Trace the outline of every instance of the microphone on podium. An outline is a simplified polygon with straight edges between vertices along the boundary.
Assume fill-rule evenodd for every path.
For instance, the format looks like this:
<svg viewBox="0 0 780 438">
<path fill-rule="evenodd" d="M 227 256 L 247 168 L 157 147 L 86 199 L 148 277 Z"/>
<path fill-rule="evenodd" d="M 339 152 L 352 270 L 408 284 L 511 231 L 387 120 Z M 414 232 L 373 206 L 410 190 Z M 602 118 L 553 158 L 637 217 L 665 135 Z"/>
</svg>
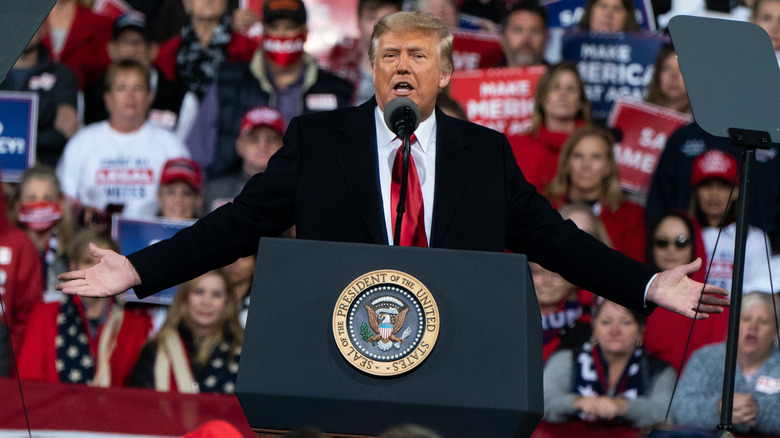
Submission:
<svg viewBox="0 0 780 438">
<path fill-rule="evenodd" d="M 410 99 L 406 97 L 396 97 L 386 104 L 384 111 L 384 118 L 388 128 L 400 138 L 408 138 L 415 130 L 419 124 L 420 120 L 420 112 L 418 106 Z"/>
<path fill-rule="evenodd" d="M 401 176 L 399 197 L 396 209 L 396 218 L 394 226 L 393 240 L 394 246 L 399 246 L 403 219 L 407 195 L 408 178 L 409 170 L 409 159 L 411 151 L 410 138 L 413 133 L 419 124 L 420 114 L 419 108 L 411 99 L 404 97 L 396 97 L 386 104 L 384 111 L 384 118 L 388 128 L 402 140 L 403 144 L 402 153 Z"/>
</svg>

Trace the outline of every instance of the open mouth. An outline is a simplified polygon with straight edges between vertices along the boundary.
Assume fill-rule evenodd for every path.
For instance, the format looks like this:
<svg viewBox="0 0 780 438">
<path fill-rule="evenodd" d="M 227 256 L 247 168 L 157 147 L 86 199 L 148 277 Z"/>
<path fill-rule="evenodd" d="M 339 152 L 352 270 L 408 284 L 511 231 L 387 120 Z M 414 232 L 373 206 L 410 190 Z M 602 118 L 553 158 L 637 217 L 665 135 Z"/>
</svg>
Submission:
<svg viewBox="0 0 780 438">
<path fill-rule="evenodd" d="M 406 82 L 400 82 L 396 84 L 393 88 L 396 93 L 402 95 L 407 94 L 414 90 L 414 88 L 410 83 Z"/>
</svg>

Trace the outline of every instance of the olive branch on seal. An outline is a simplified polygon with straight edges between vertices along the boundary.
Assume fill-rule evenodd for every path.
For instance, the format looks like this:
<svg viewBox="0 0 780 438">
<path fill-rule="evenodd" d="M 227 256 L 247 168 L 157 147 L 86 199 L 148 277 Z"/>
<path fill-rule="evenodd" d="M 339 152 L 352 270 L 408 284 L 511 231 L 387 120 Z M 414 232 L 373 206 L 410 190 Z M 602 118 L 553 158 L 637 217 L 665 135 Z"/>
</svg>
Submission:
<svg viewBox="0 0 780 438">
<path fill-rule="evenodd" d="M 362 338 L 364 342 L 368 342 L 371 338 L 375 336 L 375 335 L 370 329 L 367 323 L 363 322 L 361 325 L 360 329 L 360 333 Z"/>
</svg>

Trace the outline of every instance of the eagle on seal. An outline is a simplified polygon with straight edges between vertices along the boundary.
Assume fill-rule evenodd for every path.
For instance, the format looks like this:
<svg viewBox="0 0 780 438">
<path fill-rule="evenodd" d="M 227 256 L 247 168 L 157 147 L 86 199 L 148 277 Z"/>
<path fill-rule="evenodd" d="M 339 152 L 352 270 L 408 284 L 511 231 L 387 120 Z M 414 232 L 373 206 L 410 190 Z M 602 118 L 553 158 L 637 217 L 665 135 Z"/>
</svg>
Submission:
<svg viewBox="0 0 780 438">
<path fill-rule="evenodd" d="M 372 330 L 378 334 L 367 340 L 373 345 L 375 345 L 382 351 L 386 351 L 391 349 L 394 343 L 400 343 L 405 340 L 395 336 L 404 326 L 406 316 L 410 308 L 392 297 L 384 297 L 378 299 L 371 303 L 365 305 L 368 315 L 369 324 Z"/>
</svg>

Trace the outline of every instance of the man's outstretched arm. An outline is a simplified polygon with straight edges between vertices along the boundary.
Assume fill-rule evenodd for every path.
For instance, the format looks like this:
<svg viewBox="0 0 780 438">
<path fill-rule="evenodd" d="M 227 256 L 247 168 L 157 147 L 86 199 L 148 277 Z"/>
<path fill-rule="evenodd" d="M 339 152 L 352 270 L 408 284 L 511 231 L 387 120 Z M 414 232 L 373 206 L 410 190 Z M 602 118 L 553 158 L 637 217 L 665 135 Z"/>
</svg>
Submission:
<svg viewBox="0 0 780 438">
<path fill-rule="evenodd" d="M 689 264 L 683 265 L 661 272 L 652 278 L 647 289 L 646 300 L 668 310 L 681 314 L 690 318 L 703 319 L 707 318 L 709 314 L 723 313 L 723 307 L 729 305 L 729 300 L 725 297 L 729 294 L 725 289 L 711 285 L 697 282 L 687 276 L 700 268 L 702 262 L 699 258 Z"/>
<path fill-rule="evenodd" d="M 113 251 L 100 248 L 90 242 L 89 247 L 90 254 L 100 260 L 97 264 L 87 269 L 62 273 L 57 277 L 60 282 L 56 287 L 66 293 L 94 297 L 106 297 L 116 295 L 142 283 L 139 274 L 127 258 Z"/>
</svg>

